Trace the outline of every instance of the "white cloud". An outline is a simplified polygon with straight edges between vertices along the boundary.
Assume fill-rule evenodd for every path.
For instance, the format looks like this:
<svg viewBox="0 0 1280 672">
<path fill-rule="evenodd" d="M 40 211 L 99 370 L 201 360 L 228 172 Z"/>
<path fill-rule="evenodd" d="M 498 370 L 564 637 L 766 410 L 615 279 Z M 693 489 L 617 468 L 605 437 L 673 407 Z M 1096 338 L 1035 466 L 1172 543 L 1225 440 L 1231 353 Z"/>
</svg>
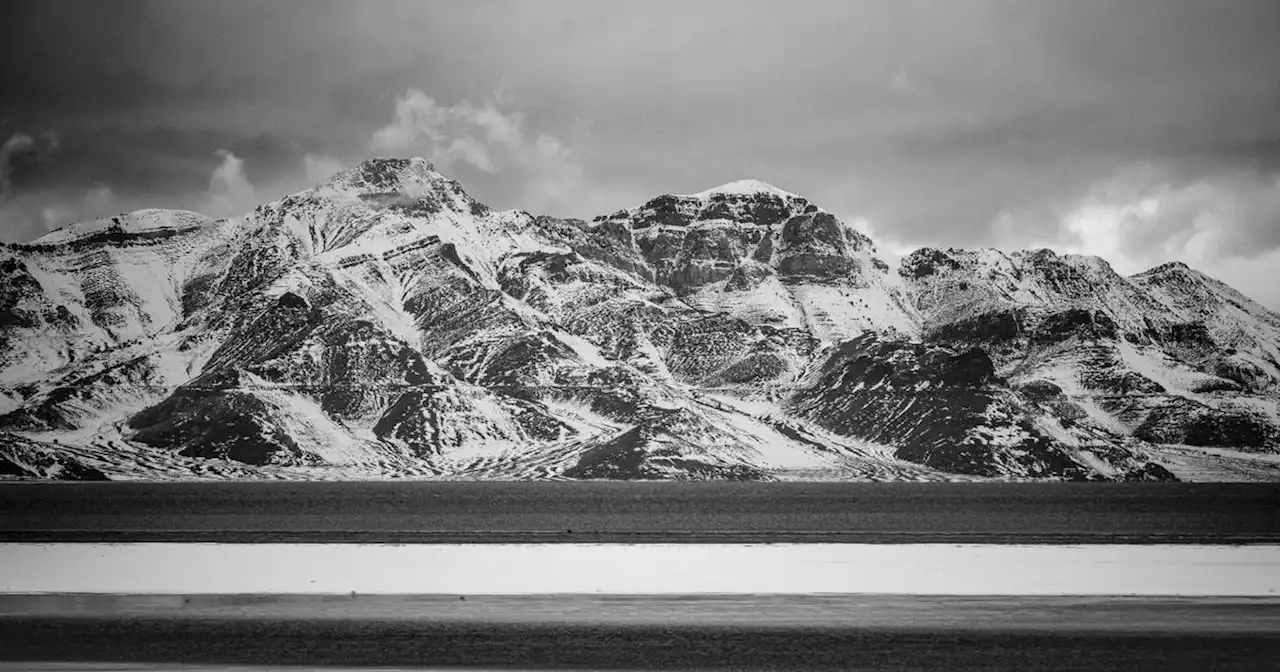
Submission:
<svg viewBox="0 0 1280 672">
<path fill-rule="evenodd" d="M 9 195 L 14 168 L 14 161 L 16 157 L 26 154 L 32 155 L 37 163 L 47 163 L 59 149 L 60 143 L 58 134 L 53 131 L 47 131 L 36 138 L 24 133 L 15 133 L 9 136 L 0 147 L 0 198 Z"/>
<path fill-rule="evenodd" d="M 34 140 L 27 134 L 17 133 L 10 136 L 0 147 L 0 196 L 7 194 L 10 187 L 10 177 L 12 173 L 12 157 L 18 153 L 26 150 L 34 144 Z"/>
<path fill-rule="evenodd" d="M 99 185 L 87 190 L 79 200 L 67 199 L 46 205 L 40 209 L 40 217 L 45 229 L 52 230 L 72 223 L 84 221 L 107 215 L 115 208 L 115 195 L 112 189 L 104 185 Z"/>
<path fill-rule="evenodd" d="M 564 211 L 590 197 L 585 191 L 583 167 L 574 152 L 559 138 L 547 132 L 532 133 L 527 130 L 527 117 L 515 95 L 499 89 L 481 106 L 465 100 L 453 105 L 443 106 L 420 90 L 414 89 L 397 98 L 393 121 L 373 134 L 370 144 L 372 150 L 410 152 L 424 156 L 439 169 L 446 170 L 456 163 L 464 163 L 486 174 L 499 175 L 519 194 L 518 206 L 534 212 Z M 585 132 L 586 124 L 576 124 L 573 130 Z"/>
<path fill-rule="evenodd" d="M 871 239 L 880 253 L 887 256 L 892 260 L 901 258 L 914 251 L 917 247 L 909 245 L 883 232 L 877 232 L 869 219 L 861 216 L 842 217 L 842 221 L 846 222 L 855 230 Z"/>
<path fill-rule="evenodd" d="M 115 199 L 115 195 L 113 191 L 110 187 L 103 185 L 99 185 L 89 190 L 85 195 L 83 199 L 86 206 L 91 209 L 102 212 L 111 207 Z"/>
<path fill-rule="evenodd" d="M 0 222 L 7 239 L 23 242 L 37 238 L 52 230 L 72 223 L 85 221 L 119 212 L 122 206 L 113 190 L 105 185 L 98 185 L 84 191 L 71 189 L 45 190 L 22 193 L 0 202 Z"/>
<path fill-rule="evenodd" d="M 891 88 L 899 93 L 909 95 L 917 95 L 923 93 L 923 90 L 911 75 L 905 71 L 899 71 L 890 78 L 889 84 Z"/>
<path fill-rule="evenodd" d="M 585 189 L 583 168 L 574 158 L 572 153 L 558 138 L 541 133 L 522 159 L 529 171 L 529 178 L 523 186 L 520 200 L 524 208 L 535 211 L 546 211 L 564 207 L 575 200 Z"/>
<path fill-rule="evenodd" d="M 488 142 L 514 148 L 522 146 L 524 137 L 522 127 L 524 120 L 524 115 L 519 112 L 504 114 L 498 110 L 493 102 L 490 102 L 470 115 L 470 120 L 485 129 Z"/>
<path fill-rule="evenodd" d="M 997 238 L 1008 247 L 1048 247 L 1063 253 L 1094 255 L 1104 258 L 1121 274 L 1137 273 L 1167 261 L 1182 261 L 1273 307 L 1280 307 L 1280 293 L 1268 279 L 1280 257 L 1280 176 L 1238 172 L 1221 174 L 1186 183 L 1175 182 L 1150 165 L 1131 167 L 1095 185 L 1085 197 L 1059 210 L 1056 236 L 1048 241 L 1020 239 L 1016 218 L 1006 214 L 992 222 Z"/>
<path fill-rule="evenodd" d="M 485 144 L 472 137 L 467 136 L 459 138 L 455 138 L 445 150 L 436 149 L 429 159 L 438 166 L 451 164 L 457 160 L 462 160 L 487 173 L 493 174 L 498 171 Z"/>
<path fill-rule="evenodd" d="M 342 170 L 343 166 L 338 160 L 330 156 L 307 153 L 303 160 L 306 184 L 311 186 L 328 179 Z"/>
<path fill-rule="evenodd" d="M 505 111 L 499 106 L 514 106 L 517 101 L 509 94 L 497 92 L 492 99 L 479 107 L 466 100 L 452 106 L 442 106 L 421 90 L 413 89 L 397 99 L 394 118 L 390 124 L 374 133 L 370 143 L 372 149 L 384 151 L 426 150 L 425 155 L 436 167 L 445 168 L 460 160 L 486 173 L 495 174 L 509 165 L 528 162 L 532 149 L 526 144 L 524 130 L 525 114 L 517 109 Z"/>
<path fill-rule="evenodd" d="M 477 106 L 465 100 L 455 105 L 442 106 L 427 94 L 414 88 L 396 99 L 396 116 L 391 123 L 374 134 L 370 143 L 371 149 L 387 151 L 427 150 L 425 156 L 438 168 L 446 168 L 459 160 L 492 175 L 510 166 L 527 166 L 538 161 L 561 160 L 569 154 L 559 139 L 541 132 L 533 143 L 525 142 L 525 113 L 515 108 L 519 103 L 511 93 L 499 91 L 483 105 Z"/>
<path fill-rule="evenodd" d="M 417 143 L 420 135 L 424 134 L 434 141 L 439 142 L 443 137 L 438 128 L 451 116 L 451 108 L 442 108 L 436 104 L 435 100 L 420 90 L 412 89 L 396 100 L 395 121 L 375 133 L 371 143 L 374 148 L 384 150 L 400 150 L 408 148 Z"/>
<path fill-rule="evenodd" d="M 1166 181 L 1134 185 L 1123 175 L 1095 187 L 1087 197 L 1065 213 L 1060 224 L 1065 241 L 1085 253 L 1118 255 L 1143 262 L 1170 257 L 1191 261 L 1208 261 L 1225 258 L 1250 258 L 1265 254 L 1280 247 L 1280 177 L 1234 174 L 1206 178 L 1186 184 L 1174 184 Z"/>
<path fill-rule="evenodd" d="M 243 169 L 243 160 L 227 149 L 220 149 L 215 153 L 223 160 L 214 170 L 210 179 L 210 197 L 209 214 L 215 216 L 227 216 L 243 213 L 256 205 L 254 186 L 248 180 Z"/>
<path fill-rule="evenodd" d="M 1125 230 L 1130 226 L 1151 217 L 1154 203 L 1150 198 L 1139 203 L 1123 204 L 1087 204 L 1066 215 L 1062 222 L 1062 227 L 1068 234 L 1066 244 L 1059 246 L 1069 253 L 1098 256 L 1108 260 L 1117 271 L 1123 273 L 1134 273 L 1142 270 L 1143 261 L 1127 251 L 1125 243 Z"/>
</svg>

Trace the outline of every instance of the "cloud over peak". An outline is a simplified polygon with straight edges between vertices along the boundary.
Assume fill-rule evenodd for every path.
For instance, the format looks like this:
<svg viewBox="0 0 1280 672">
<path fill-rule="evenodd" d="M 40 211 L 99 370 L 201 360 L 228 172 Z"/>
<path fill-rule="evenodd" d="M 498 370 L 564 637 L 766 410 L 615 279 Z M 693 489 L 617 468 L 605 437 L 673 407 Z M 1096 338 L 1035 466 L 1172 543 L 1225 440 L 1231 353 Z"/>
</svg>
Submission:
<svg viewBox="0 0 1280 672">
<path fill-rule="evenodd" d="M 393 121 L 373 134 L 370 145 L 373 150 L 382 151 L 420 153 L 437 166 L 447 167 L 458 161 L 463 161 L 486 173 L 494 174 L 511 163 L 522 161 L 531 150 L 526 144 L 524 130 L 525 114 L 517 109 L 499 110 L 500 102 L 511 104 L 514 99 L 499 92 L 482 105 L 477 106 L 467 100 L 444 107 L 420 89 L 411 89 L 396 99 Z"/>
<path fill-rule="evenodd" d="M 330 156 L 307 153 L 303 159 L 305 180 L 308 185 L 314 185 L 328 179 L 344 169 L 342 162 Z"/>
<path fill-rule="evenodd" d="M 1272 0 L 1117 2 L 1021 2 L 1014 0 L 818 0 L 789 4 L 764 0 L 485 2 L 250 0 L 87 2 L 66 0 L 11 0 L 0 55 L 0 142 L 14 137 L 0 165 L 10 195 L 0 204 L 0 236 L 13 241 L 41 234 L 41 209 L 108 185 L 119 207 L 205 207 L 213 200 L 229 211 L 238 194 L 269 200 L 319 181 L 334 169 L 380 155 L 424 156 L 490 206 L 585 218 L 614 211 L 662 193 L 686 193 L 748 175 L 785 185 L 833 211 L 866 218 L 876 232 L 905 246 L 1025 246 L 1028 242 L 1125 251 L 1134 261 L 1164 254 L 1202 254 L 1211 259 L 1259 259 L 1280 247 L 1272 214 L 1280 159 L 1280 90 L 1275 85 L 1280 4 Z M 30 144 L 44 128 L 57 128 L 63 141 L 56 161 L 31 170 Z M 1132 166 L 1149 166 L 1153 177 L 1139 181 Z M 218 148 L 243 161 L 236 172 Z"/>
<path fill-rule="evenodd" d="M 256 190 L 245 175 L 243 160 L 227 149 L 220 149 L 214 154 L 221 158 L 221 163 L 214 169 L 210 178 L 208 214 L 215 216 L 224 216 L 240 214 L 256 206 Z"/>
<path fill-rule="evenodd" d="M 571 201 L 585 198 L 582 166 L 564 141 L 549 132 L 531 132 L 526 129 L 528 118 L 518 97 L 501 89 L 494 92 L 479 106 L 466 99 L 451 105 L 442 105 L 421 89 L 410 89 L 396 99 L 392 122 L 374 132 L 369 144 L 373 151 L 395 152 L 424 156 L 439 169 L 448 171 L 462 163 L 486 175 L 504 174 L 519 191 L 518 207 L 540 211 L 552 210 L 562 214 Z"/>
</svg>

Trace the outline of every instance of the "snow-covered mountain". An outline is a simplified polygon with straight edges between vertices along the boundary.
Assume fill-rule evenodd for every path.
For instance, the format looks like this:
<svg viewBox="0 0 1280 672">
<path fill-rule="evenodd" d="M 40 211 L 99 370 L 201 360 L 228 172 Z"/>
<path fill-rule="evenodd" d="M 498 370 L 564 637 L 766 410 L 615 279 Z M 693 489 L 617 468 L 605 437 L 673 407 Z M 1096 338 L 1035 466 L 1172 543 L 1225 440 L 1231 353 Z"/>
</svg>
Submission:
<svg viewBox="0 0 1280 672">
<path fill-rule="evenodd" d="M 1206 459 L 1230 462 L 1236 476 L 1277 473 L 1280 316 L 1183 265 L 1168 265 L 1125 279 L 1099 259 L 1030 252 L 920 250 L 891 267 L 868 238 L 801 196 L 749 179 L 689 195 L 668 195 L 588 222 L 492 211 L 421 159 L 378 159 L 240 217 L 213 221 L 193 213 L 147 210 L 70 226 L 0 253 L 0 474 L 47 477 L 506 478 L 954 479 L 1027 477 L 1097 479 L 1212 477 Z"/>
</svg>

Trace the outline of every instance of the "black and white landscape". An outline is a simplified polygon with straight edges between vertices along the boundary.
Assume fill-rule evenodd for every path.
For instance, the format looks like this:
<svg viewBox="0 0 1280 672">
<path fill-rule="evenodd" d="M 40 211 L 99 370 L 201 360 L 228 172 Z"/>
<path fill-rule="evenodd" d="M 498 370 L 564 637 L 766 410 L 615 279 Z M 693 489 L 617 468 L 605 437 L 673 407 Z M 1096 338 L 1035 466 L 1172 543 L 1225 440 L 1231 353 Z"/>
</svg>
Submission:
<svg viewBox="0 0 1280 672">
<path fill-rule="evenodd" d="M 4 0 L 0 36 L 0 672 L 247 672 L 266 669 L 745 670 L 1264 670 L 1280 661 L 1280 50 L 1276 0 L 270 0 Z"/>
<path fill-rule="evenodd" d="M 1280 162 L 1274 2 L 1060 3 L 993 0 L 787 3 L 751 0 L 620 2 L 196 2 L 12 2 L 0 59 L 0 477 L 20 479 L 516 479 L 940 481 L 977 480 L 1280 481 L 1280 285 Z"/>
<path fill-rule="evenodd" d="M 303 191 L 259 205 L 244 216 L 214 219 L 189 211 L 144 210 L 77 223 L 0 251 L 0 391 L 4 396 L 0 468 L 10 475 L 52 478 L 356 478 L 407 477 L 539 479 L 946 480 L 989 478 L 1096 480 L 1273 480 L 1280 470 L 1280 315 L 1183 263 L 1167 263 L 1132 276 L 1119 275 L 1105 259 L 1039 250 L 919 249 L 898 260 L 881 253 L 871 239 L 806 197 L 750 179 L 687 195 L 662 194 L 631 208 L 581 221 L 490 209 L 423 159 L 369 159 Z"/>
</svg>

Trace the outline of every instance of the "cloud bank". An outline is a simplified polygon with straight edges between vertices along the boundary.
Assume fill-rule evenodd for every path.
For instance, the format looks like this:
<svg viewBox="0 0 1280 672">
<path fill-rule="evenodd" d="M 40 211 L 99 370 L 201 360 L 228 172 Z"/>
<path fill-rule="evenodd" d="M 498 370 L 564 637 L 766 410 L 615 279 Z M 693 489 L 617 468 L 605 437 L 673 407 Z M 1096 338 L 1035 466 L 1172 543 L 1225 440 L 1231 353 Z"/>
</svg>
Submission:
<svg viewBox="0 0 1280 672">
<path fill-rule="evenodd" d="M 214 170 L 210 179 L 208 214 L 219 216 L 240 214 L 254 207 L 258 203 L 254 187 L 249 182 L 244 172 L 244 161 L 229 150 L 220 149 L 215 153 L 223 160 Z"/>
<path fill-rule="evenodd" d="M 1 163 L 10 194 L 0 206 L 0 238 L 25 240 L 43 231 L 42 209 L 80 199 L 98 184 L 111 188 L 116 208 L 232 206 L 235 182 L 211 197 L 211 176 L 232 154 L 259 201 L 282 196 L 333 170 L 378 155 L 424 155 L 490 206 L 585 218 L 630 206 L 660 193 L 689 193 L 746 176 L 784 185 L 833 211 L 864 220 L 877 237 L 901 246 L 1052 245 L 1063 249 L 1112 250 L 1127 269 L 1185 254 L 1215 269 L 1258 263 L 1278 247 L 1272 213 L 1280 156 L 1280 90 L 1275 85 L 1280 5 L 1272 0 L 1145 0 L 1034 3 L 1009 0 L 813 0 L 798 4 L 751 0 L 617 2 L 586 0 L 427 3 L 407 0 L 220 2 L 13 0 L 6 8 L 10 38 L 0 44 L 0 139 L 53 128 L 61 141 L 56 160 L 29 171 L 28 155 Z M 1271 283 L 1246 277 L 1242 290 L 1257 294 Z"/>
<path fill-rule="evenodd" d="M 372 151 L 425 156 L 440 170 L 451 172 L 460 162 L 486 174 L 512 173 L 521 186 L 520 207 L 541 212 L 564 209 L 583 187 L 581 166 L 563 141 L 547 132 L 526 133 L 526 114 L 520 107 L 519 98 L 497 90 L 480 106 L 465 100 L 444 107 L 420 89 L 410 89 L 396 99 L 393 120 L 373 134 L 369 144 Z"/>
</svg>

